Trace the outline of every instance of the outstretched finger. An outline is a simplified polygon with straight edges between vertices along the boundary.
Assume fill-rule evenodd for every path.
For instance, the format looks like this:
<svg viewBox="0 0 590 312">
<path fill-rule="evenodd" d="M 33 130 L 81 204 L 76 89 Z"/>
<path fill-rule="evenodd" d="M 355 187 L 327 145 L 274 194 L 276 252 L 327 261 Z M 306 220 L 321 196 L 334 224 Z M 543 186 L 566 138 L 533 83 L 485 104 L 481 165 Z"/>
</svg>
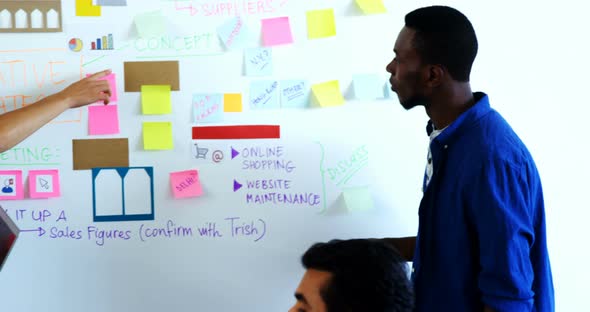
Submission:
<svg viewBox="0 0 590 312">
<path fill-rule="evenodd" d="M 109 69 L 108 69 L 96 73 L 86 78 L 92 80 L 99 79 L 105 76 L 110 74 L 112 71 Z"/>
</svg>

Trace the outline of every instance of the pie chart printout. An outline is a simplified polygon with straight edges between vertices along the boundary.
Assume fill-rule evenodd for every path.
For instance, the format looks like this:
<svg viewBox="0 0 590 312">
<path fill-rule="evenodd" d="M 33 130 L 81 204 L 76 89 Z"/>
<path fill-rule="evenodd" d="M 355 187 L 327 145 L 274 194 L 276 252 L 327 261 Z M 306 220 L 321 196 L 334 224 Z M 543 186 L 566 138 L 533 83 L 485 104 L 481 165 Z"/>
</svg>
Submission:
<svg viewBox="0 0 590 312">
<path fill-rule="evenodd" d="M 83 44 L 81 40 L 77 38 L 72 38 L 69 42 L 69 48 L 71 51 L 78 52 L 82 50 Z"/>
</svg>

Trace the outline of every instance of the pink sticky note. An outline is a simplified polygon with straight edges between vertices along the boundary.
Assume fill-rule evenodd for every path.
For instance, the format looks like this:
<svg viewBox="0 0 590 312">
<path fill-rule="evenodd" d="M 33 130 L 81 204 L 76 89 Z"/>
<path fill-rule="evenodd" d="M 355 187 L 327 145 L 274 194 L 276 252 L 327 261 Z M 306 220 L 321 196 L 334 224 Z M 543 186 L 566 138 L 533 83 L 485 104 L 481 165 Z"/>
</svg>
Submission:
<svg viewBox="0 0 590 312">
<path fill-rule="evenodd" d="M 188 170 L 184 171 L 170 173 L 170 180 L 173 193 L 175 198 L 199 197 L 203 194 L 197 170 Z"/>
<path fill-rule="evenodd" d="M 120 130 L 119 129 L 118 109 L 117 105 L 110 104 L 108 105 L 104 105 L 88 106 L 88 119 L 89 133 L 90 135 L 113 134 L 118 134 Z"/>
<path fill-rule="evenodd" d="M 22 176 L 22 170 L 0 170 L 0 200 L 15 200 L 24 198 L 24 194 Z"/>
<path fill-rule="evenodd" d="M 99 79 L 100 80 L 104 80 L 108 81 L 110 87 L 111 93 L 110 101 L 116 101 L 118 100 L 116 84 L 116 78 L 114 73 L 109 74 Z M 86 77 L 92 76 L 91 75 L 91 74 L 87 74 Z"/>
<path fill-rule="evenodd" d="M 263 42 L 264 46 L 272 46 L 285 44 L 292 43 L 293 41 L 289 19 L 288 17 L 277 17 L 279 18 L 262 19 L 262 28 Z"/>
<path fill-rule="evenodd" d="M 43 198 L 60 197 L 60 188 L 59 175 L 58 170 L 30 170 L 29 173 L 29 194 L 30 198 Z"/>
</svg>

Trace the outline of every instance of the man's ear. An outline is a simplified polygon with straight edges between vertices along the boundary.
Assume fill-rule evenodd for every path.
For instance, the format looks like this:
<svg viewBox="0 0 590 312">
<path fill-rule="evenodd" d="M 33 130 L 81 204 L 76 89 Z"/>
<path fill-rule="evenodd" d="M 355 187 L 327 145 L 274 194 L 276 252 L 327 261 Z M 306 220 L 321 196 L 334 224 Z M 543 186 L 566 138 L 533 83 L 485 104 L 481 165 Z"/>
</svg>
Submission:
<svg viewBox="0 0 590 312">
<path fill-rule="evenodd" d="M 431 65 L 428 67 L 427 76 L 427 83 L 428 87 L 435 88 L 441 85 L 445 78 L 447 74 L 446 69 L 441 65 Z"/>
</svg>

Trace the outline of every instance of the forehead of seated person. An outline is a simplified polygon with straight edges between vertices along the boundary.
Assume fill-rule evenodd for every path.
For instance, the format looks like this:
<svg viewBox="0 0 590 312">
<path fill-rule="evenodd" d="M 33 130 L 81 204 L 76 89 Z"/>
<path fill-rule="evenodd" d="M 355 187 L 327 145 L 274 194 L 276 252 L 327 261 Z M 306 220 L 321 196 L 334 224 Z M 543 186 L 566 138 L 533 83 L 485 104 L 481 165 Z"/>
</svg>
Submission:
<svg viewBox="0 0 590 312">
<path fill-rule="evenodd" d="M 332 273 L 313 269 L 308 269 L 305 273 L 295 293 L 296 301 L 295 305 L 288 312 L 303 312 L 312 311 L 323 312 L 327 311 L 325 303 L 321 295 L 322 292 L 328 284 L 332 276 Z"/>
</svg>

